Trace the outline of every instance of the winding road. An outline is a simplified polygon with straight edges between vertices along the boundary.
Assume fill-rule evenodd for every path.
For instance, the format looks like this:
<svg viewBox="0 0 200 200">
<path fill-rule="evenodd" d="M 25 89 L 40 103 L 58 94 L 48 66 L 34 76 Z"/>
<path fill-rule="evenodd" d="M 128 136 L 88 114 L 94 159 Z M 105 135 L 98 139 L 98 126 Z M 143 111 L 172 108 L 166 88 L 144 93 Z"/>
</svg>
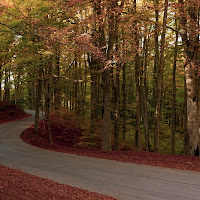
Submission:
<svg viewBox="0 0 200 200">
<path fill-rule="evenodd" d="M 0 125 L 0 165 L 8 166 L 15 169 L 19 169 L 24 172 L 65 184 L 86 189 L 90 191 L 112 196 L 124 200 L 200 200 L 200 173 L 189 171 L 182 171 L 170 169 L 133 164 L 94 158 L 73 155 L 45 150 L 28 145 L 21 140 L 20 135 L 26 128 L 33 124 L 34 119 L 32 117 L 6 124 Z"/>
</svg>

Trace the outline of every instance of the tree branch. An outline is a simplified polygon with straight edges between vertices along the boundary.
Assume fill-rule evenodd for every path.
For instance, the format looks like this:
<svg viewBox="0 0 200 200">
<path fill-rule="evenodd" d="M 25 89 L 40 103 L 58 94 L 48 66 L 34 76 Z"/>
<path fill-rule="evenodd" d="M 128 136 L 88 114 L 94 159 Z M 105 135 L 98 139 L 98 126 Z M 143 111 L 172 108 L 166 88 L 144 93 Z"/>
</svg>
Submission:
<svg viewBox="0 0 200 200">
<path fill-rule="evenodd" d="M 22 36 L 26 34 L 24 34 L 22 33 L 8 25 L 4 24 L 5 23 L 0 22 L 0 24 L 12 30 L 18 34 Z"/>
</svg>

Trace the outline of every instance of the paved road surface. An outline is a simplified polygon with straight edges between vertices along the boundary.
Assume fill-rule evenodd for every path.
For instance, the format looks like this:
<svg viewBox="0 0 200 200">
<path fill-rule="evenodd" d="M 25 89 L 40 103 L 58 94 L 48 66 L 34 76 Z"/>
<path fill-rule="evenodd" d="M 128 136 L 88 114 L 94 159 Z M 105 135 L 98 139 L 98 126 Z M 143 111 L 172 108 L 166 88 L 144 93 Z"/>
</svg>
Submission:
<svg viewBox="0 0 200 200">
<path fill-rule="evenodd" d="M 26 128 L 33 124 L 33 117 L 30 118 L 14 122 L 8 124 L 0 125 L 0 165 L 2 165 L 17 169 L 41 177 L 50 179 L 62 183 L 100 193 L 113 196 L 125 200 L 200 200 L 200 173 L 197 172 L 183 171 L 154 167 L 106 160 L 79 156 L 49 151 L 28 145 L 21 140 L 19 135 Z"/>
</svg>

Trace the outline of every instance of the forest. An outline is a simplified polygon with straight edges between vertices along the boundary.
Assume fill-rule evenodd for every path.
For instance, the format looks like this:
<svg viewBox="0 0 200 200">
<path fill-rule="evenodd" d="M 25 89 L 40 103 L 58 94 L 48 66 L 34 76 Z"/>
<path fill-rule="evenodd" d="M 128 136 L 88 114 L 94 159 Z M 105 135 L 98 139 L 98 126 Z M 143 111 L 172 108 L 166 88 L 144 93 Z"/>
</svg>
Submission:
<svg viewBox="0 0 200 200">
<path fill-rule="evenodd" d="M 48 127 L 50 142 L 52 142 L 50 118 L 51 112 L 74 118 L 79 126 L 84 129 L 83 137 L 88 138 L 88 146 L 95 147 L 97 136 L 101 138 L 101 148 L 104 152 L 133 149 L 158 152 L 167 154 L 188 155 L 199 156 L 200 134 L 200 53 L 199 30 L 200 0 L 194 0 L 45 0 L 0 0 L 0 101 L 13 103 L 24 109 L 35 110 L 35 117 L 34 132 L 38 134 L 39 114 L 42 110 L 45 114 L 45 119 L 48 123 Z"/>
</svg>

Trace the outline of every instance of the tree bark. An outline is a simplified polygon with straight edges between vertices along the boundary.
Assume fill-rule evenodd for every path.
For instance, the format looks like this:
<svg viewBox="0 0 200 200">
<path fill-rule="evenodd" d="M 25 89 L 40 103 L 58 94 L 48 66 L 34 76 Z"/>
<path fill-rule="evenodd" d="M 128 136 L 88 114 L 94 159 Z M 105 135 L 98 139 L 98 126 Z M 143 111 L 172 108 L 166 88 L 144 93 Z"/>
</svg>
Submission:
<svg viewBox="0 0 200 200">
<path fill-rule="evenodd" d="M 5 102 L 9 102 L 10 100 L 10 89 L 9 76 L 9 72 L 10 74 L 9 70 L 5 69 L 5 73 L 4 86 L 5 93 L 4 94 L 4 100 Z"/>
<path fill-rule="evenodd" d="M 195 1 L 189 1 L 189 8 L 185 5 L 183 0 L 179 0 L 180 5 L 180 24 L 182 41 L 184 49 L 185 57 L 185 77 L 186 83 L 187 105 L 187 130 L 188 142 L 186 145 L 186 155 L 199 155 L 199 135 L 198 112 L 198 105 L 197 94 L 198 88 L 196 83 L 197 79 L 197 73 L 199 66 L 200 62 L 199 51 L 199 44 L 198 25 L 198 13 L 199 9 Z M 187 14 L 191 20 L 187 21 L 186 14 Z M 188 24 L 186 24 L 189 23 L 189 27 Z"/>
<path fill-rule="evenodd" d="M 186 80 L 184 77 L 184 151 L 185 155 L 188 155 L 188 147 L 187 149 L 189 142 L 189 138 L 187 128 L 187 93 L 186 84 Z"/>
<path fill-rule="evenodd" d="M 2 100 L 2 77 L 3 79 L 2 74 L 2 66 L 0 62 L 0 103 Z"/>
<path fill-rule="evenodd" d="M 34 131 L 34 132 L 38 134 L 38 129 L 40 114 L 41 97 L 42 91 L 42 68 L 38 69 L 38 77 L 37 92 L 36 101 L 35 116 Z"/>
<path fill-rule="evenodd" d="M 107 68 L 103 70 L 102 75 L 102 81 L 103 101 L 103 117 L 102 122 L 103 120 L 102 129 L 102 150 L 105 151 L 110 151 L 112 150 L 111 143 L 111 119 L 110 112 L 111 114 L 110 105 L 110 72 L 109 65 Z M 103 52 L 105 53 L 107 61 L 111 61 L 111 53 L 113 49 L 114 39 L 115 39 L 114 34 L 114 22 L 113 20 L 114 16 L 114 12 L 112 9 L 113 3 L 112 6 L 109 2 L 108 7 L 108 14 L 109 12 L 108 21 L 109 25 L 108 26 L 109 35 L 107 52 L 104 50 Z M 101 23 L 99 26 L 99 33 L 100 35 L 99 40 L 100 48 L 106 46 L 105 31 L 103 26 L 102 28 L 102 25 L 103 19 L 101 19 Z M 101 7 L 100 3 L 102 2 L 99 0 L 99 3 L 97 7 L 97 14 L 98 18 L 101 18 Z"/>
<path fill-rule="evenodd" d="M 52 132 L 50 122 L 50 79 L 49 77 L 45 77 L 44 85 L 45 89 L 45 120 L 47 121 L 48 127 L 49 140 L 52 145 L 53 143 Z M 46 76 L 48 75 L 46 74 L 45 74 Z"/>
<path fill-rule="evenodd" d="M 124 142 L 126 138 L 126 65 L 124 64 L 122 68 L 123 74 L 122 89 L 122 113 L 123 117 L 122 130 L 122 138 Z"/>
<path fill-rule="evenodd" d="M 157 84 L 156 97 L 156 103 L 155 120 L 155 124 L 154 141 L 154 151 L 157 152 L 158 152 L 159 148 L 159 141 L 160 129 L 161 111 L 161 104 L 162 94 L 163 78 L 164 60 L 164 52 L 165 38 L 166 32 L 167 18 L 168 4 L 168 0 L 165 0 L 164 14 L 163 19 L 163 23 L 162 27 L 163 29 L 161 37 L 161 44 L 160 48 L 161 48 L 160 52 L 160 56 L 159 65 L 157 71 L 157 79 L 156 86 Z"/>
<path fill-rule="evenodd" d="M 176 32 L 176 37 L 174 51 L 174 61 L 173 66 L 172 83 L 172 103 L 171 120 L 171 124 L 172 140 L 171 144 L 172 146 L 172 154 L 175 154 L 175 140 L 176 124 L 176 115 L 175 111 L 176 103 L 176 65 L 177 61 L 178 45 L 178 32 Z"/>
<path fill-rule="evenodd" d="M 134 35 L 136 43 L 135 56 L 135 75 L 136 93 L 136 124 L 135 141 L 136 145 L 139 149 L 141 146 L 141 111 L 141 102 L 140 79 L 140 73 L 141 67 L 140 63 L 139 48 L 139 37 L 137 25 L 137 23 L 135 20 L 134 29 Z M 136 8 L 137 4 L 136 0 L 134 0 L 134 12 L 135 14 L 137 10 Z"/>
<path fill-rule="evenodd" d="M 143 82 L 143 99 L 144 103 L 143 101 L 144 118 L 144 122 L 145 138 L 145 147 L 146 151 L 149 151 L 149 130 L 148 113 L 148 94 L 147 77 L 147 70 L 148 60 L 147 62 L 148 56 L 148 48 L 147 39 L 145 36 L 144 41 L 144 72 L 143 77 L 144 75 Z"/>
<path fill-rule="evenodd" d="M 103 98 L 103 117 L 102 122 L 103 120 L 102 129 L 102 150 L 105 151 L 110 151 L 112 150 L 111 143 L 111 126 L 110 109 L 110 71 L 111 70 L 107 69 L 102 72 L 102 80 Z"/>
<path fill-rule="evenodd" d="M 54 101 L 54 106 L 55 110 L 59 112 L 61 108 L 61 93 L 60 89 L 61 91 L 60 80 L 59 82 L 60 76 L 59 78 L 60 74 L 60 52 L 58 49 L 55 57 L 56 62 L 55 63 L 55 75 L 59 77 L 56 77 L 55 80 L 56 84 L 55 82 L 54 97 L 55 97 Z"/>
<path fill-rule="evenodd" d="M 159 0 L 154 0 L 153 3 L 154 3 L 155 15 L 155 21 L 156 19 L 154 30 L 154 37 L 155 49 L 154 66 L 153 75 L 154 81 L 153 90 L 152 105 L 153 111 L 151 113 L 151 122 L 150 124 L 154 125 L 154 131 L 155 129 L 155 119 L 156 101 L 156 94 L 157 86 L 156 84 L 157 74 L 159 63 L 160 56 L 159 53 L 159 21 L 159 7 L 158 9 L 159 4 Z M 154 139 L 154 145 L 155 143 L 155 137 Z"/>
<path fill-rule="evenodd" d="M 93 135 L 95 131 L 95 124 L 97 116 L 97 94 L 98 96 L 97 91 L 97 72 L 98 74 L 97 69 L 97 60 L 96 60 L 93 58 L 91 58 L 91 61 L 89 63 L 90 68 L 91 84 L 91 105 L 90 122 L 90 134 Z"/>
</svg>

